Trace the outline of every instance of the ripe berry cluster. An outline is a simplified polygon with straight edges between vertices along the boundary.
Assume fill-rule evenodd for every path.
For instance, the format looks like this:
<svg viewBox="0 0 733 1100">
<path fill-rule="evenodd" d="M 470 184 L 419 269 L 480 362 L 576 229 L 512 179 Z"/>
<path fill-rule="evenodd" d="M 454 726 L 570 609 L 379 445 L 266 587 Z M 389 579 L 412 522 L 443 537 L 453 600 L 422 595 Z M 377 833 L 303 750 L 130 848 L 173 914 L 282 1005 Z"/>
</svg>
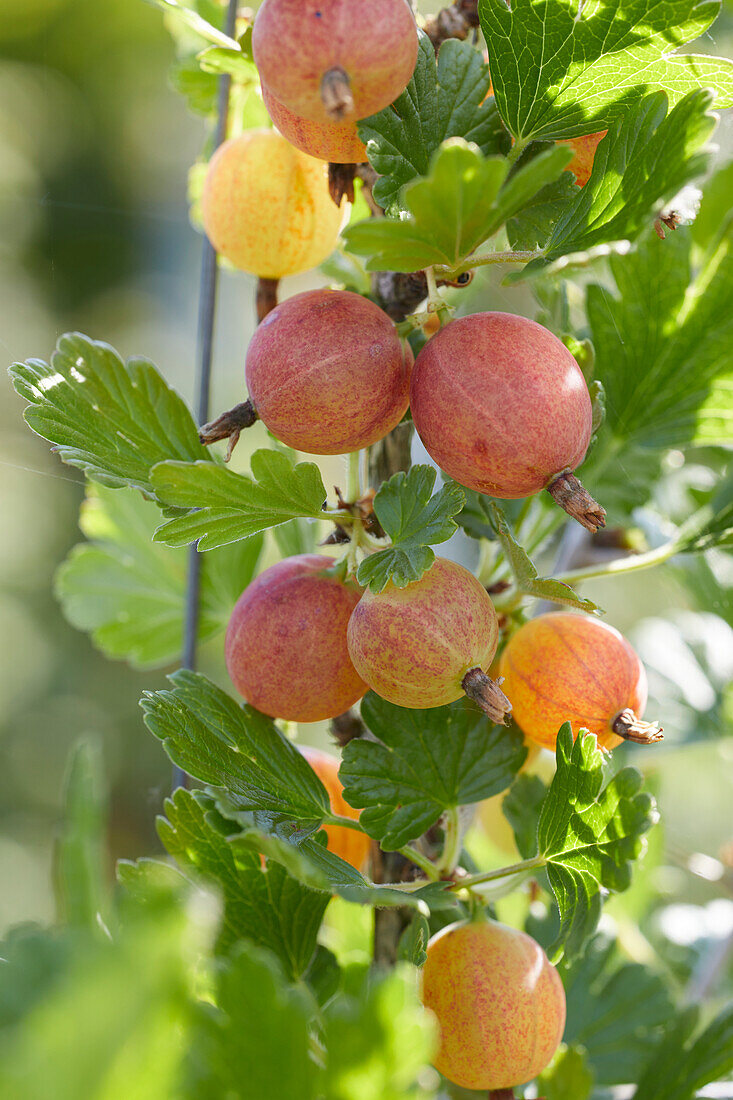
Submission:
<svg viewBox="0 0 733 1100">
<path fill-rule="evenodd" d="M 269 567 L 244 591 L 233 611 L 226 636 L 226 662 L 233 684 L 251 705 L 275 718 L 308 723 L 341 715 L 370 689 L 395 705 L 410 708 L 440 707 L 467 695 L 498 724 L 512 714 L 528 740 L 552 749 L 563 721 L 594 731 L 602 747 L 649 735 L 638 715 L 646 703 L 645 673 L 637 656 L 618 632 L 590 617 L 558 612 L 528 621 L 509 638 L 498 661 L 499 680 L 491 678 L 501 631 L 489 593 L 466 568 L 442 558 L 406 588 L 390 583 L 379 594 L 360 588 L 351 569 L 323 555 L 300 555 Z M 584 459 L 592 434 L 592 402 L 583 374 L 568 348 L 544 326 L 517 315 L 484 311 L 449 322 L 427 341 L 416 358 L 390 318 L 373 301 L 352 292 L 323 289 L 297 294 L 269 311 L 254 335 L 246 356 L 247 412 L 241 426 L 259 417 L 276 438 L 298 451 L 316 455 L 348 454 L 373 445 L 395 428 L 410 408 L 417 433 L 437 466 L 467 488 L 505 500 L 545 491 L 592 532 L 604 524 L 605 513 L 571 473 Z M 262 278 L 275 279 L 313 267 L 332 252 L 343 217 L 327 193 L 324 162 L 353 163 L 367 159 L 355 122 L 390 105 L 410 81 L 417 54 L 416 24 L 406 0 L 372 0 L 358 12 L 345 0 L 264 0 L 254 23 L 252 43 L 266 105 L 277 131 L 251 131 L 222 145 L 210 163 L 202 200 L 204 224 L 214 247 L 233 264 Z M 435 1064 L 451 1081 L 471 1089 L 505 1089 L 532 1079 L 549 1063 L 562 1037 L 566 1004 L 559 976 L 532 938 L 485 918 L 445 928 L 429 942 L 422 997 L 440 1023 L 441 1045 Z M 334 812 L 353 818 L 359 815 L 342 798 L 337 759 L 303 750 L 328 790 Z M 329 846 L 358 869 L 368 857 L 369 841 L 365 834 L 330 826 Z"/>
</svg>

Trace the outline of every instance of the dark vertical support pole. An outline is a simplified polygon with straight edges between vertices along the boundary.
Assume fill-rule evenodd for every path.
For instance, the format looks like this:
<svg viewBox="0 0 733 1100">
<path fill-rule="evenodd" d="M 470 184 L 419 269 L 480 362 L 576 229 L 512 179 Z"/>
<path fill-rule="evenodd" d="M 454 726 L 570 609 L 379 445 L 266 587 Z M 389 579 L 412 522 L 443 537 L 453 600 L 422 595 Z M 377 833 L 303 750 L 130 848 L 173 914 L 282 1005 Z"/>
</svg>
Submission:
<svg viewBox="0 0 733 1100">
<path fill-rule="evenodd" d="M 209 419 L 209 404 L 211 369 L 218 277 L 218 261 L 216 251 L 204 236 L 201 264 L 197 340 L 197 366 L 195 408 L 195 416 L 198 424 L 203 424 Z M 199 613 L 201 569 L 201 559 L 195 543 L 190 546 L 185 608 L 184 637 L 181 658 L 181 667 L 193 670 L 196 665 Z M 217 123 L 214 141 L 214 149 L 222 143 L 226 135 L 231 78 L 223 74 L 218 80 Z M 237 0 L 229 0 L 225 33 L 234 38 Z M 183 769 L 173 766 L 172 789 L 186 785 L 187 776 Z"/>
</svg>

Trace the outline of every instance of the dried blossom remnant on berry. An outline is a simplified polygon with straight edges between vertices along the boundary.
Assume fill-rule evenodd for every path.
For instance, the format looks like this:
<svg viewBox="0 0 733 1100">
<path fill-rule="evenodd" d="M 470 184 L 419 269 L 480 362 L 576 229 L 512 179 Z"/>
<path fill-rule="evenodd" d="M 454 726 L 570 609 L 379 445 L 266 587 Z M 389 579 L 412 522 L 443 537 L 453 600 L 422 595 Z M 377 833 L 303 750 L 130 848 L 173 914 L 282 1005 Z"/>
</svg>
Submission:
<svg viewBox="0 0 733 1100">
<path fill-rule="evenodd" d="M 212 421 L 202 426 L 199 433 L 200 442 L 205 446 L 228 438 L 228 445 L 225 461 L 229 460 L 242 430 L 252 426 L 259 418 L 252 401 L 248 400 L 235 406 Z"/>
<path fill-rule="evenodd" d="M 465 674 L 461 685 L 466 695 L 479 705 L 495 724 L 506 724 L 506 720 L 512 709 L 511 703 L 504 694 L 500 686 L 503 681 L 503 677 L 493 680 L 479 668 L 474 668 Z"/>
<path fill-rule="evenodd" d="M 563 471 L 552 479 L 546 488 L 557 504 L 591 533 L 595 534 L 598 529 L 605 527 L 606 511 L 587 491 L 577 477 L 571 471 Z"/>
<path fill-rule="evenodd" d="M 325 73 L 321 82 L 321 98 L 327 114 L 335 121 L 341 121 L 354 113 L 354 103 L 349 76 L 341 67 L 334 67 Z"/>
<path fill-rule="evenodd" d="M 612 729 L 618 736 L 638 744 L 652 744 L 663 740 L 663 731 L 658 722 L 648 723 L 638 718 L 632 709 L 626 708 L 618 714 L 612 723 Z"/>
<path fill-rule="evenodd" d="M 344 198 L 352 205 L 355 201 L 354 181 L 357 171 L 357 165 L 353 163 L 328 163 L 328 183 L 329 193 L 336 206 L 340 207 Z"/>
<path fill-rule="evenodd" d="M 424 28 L 436 52 L 445 40 L 451 38 L 465 40 L 471 31 L 479 27 L 478 7 L 477 0 L 457 0 L 454 4 L 441 10 L 433 16 L 427 19 Z"/>
</svg>

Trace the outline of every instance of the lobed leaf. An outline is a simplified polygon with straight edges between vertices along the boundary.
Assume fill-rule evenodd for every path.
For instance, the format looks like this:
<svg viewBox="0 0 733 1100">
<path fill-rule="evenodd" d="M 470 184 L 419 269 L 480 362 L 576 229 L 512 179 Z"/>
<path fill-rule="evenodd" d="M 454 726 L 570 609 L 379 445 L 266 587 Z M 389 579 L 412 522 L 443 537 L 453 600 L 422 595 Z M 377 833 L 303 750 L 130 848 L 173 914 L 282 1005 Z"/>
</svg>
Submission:
<svg viewBox="0 0 733 1100">
<path fill-rule="evenodd" d="M 588 288 L 586 307 L 596 354 L 596 369 L 606 392 L 606 420 L 604 430 L 583 468 L 583 480 L 613 514 L 624 516 L 648 498 L 652 485 L 658 476 L 662 452 L 669 447 L 683 448 L 697 444 L 725 444 L 733 435 L 733 370 L 730 353 L 733 330 L 733 226 L 730 221 L 722 225 L 705 253 L 693 252 L 691 231 L 682 227 L 662 242 L 650 233 L 632 253 L 609 259 L 616 291 L 594 284 Z M 726 502 L 721 499 L 721 531 L 725 538 Z"/>
<path fill-rule="evenodd" d="M 176 517 L 161 525 L 154 534 L 155 540 L 177 548 L 198 540 L 199 550 L 212 550 L 302 517 L 317 518 L 321 515 L 326 493 L 318 466 L 311 462 L 295 463 L 291 453 L 272 449 L 260 449 L 251 456 L 251 478 L 210 462 L 162 462 L 151 473 L 151 480 L 158 498 L 163 504 L 189 509 L 186 515 Z"/>
<path fill-rule="evenodd" d="M 449 911 L 459 916 L 461 908 L 455 894 L 445 890 L 446 884 L 432 883 L 417 890 L 405 891 L 372 883 L 340 857 L 329 851 L 325 845 L 325 834 L 305 837 L 292 835 L 288 840 L 279 835 L 277 829 L 260 814 L 252 815 L 252 824 L 246 822 L 246 815 L 235 814 L 243 832 L 229 839 L 235 850 L 256 851 L 283 865 L 291 875 L 307 886 L 338 895 L 347 901 L 376 908 L 411 908 L 426 917 L 433 911 Z"/>
<path fill-rule="evenodd" d="M 89 493 L 81 509 L 81 528 L 89 541 L 75 546 L 57 572 L 54 591 L 68 621 L 77 628 L 89 632 L 95 645 L 111 658 L 125 659 L 138 668 L 160 667 L 176 660 L 181 652 L 185 611 L 185 595 L 189 556 L 188 549 L 173 549 L 151 542 L 160 517 L 159 509 L 132 490 L 112 490 L 99 487 Z M 249 540 L 209 553 L 202 559 L 199 640 L 207 640 L 224 630 L 235 601 L 254 576 L 262 546 L 262 536 L 253 536 Z"/>
<path fill-rule="evenodd" d="M 327 792 L 306 759 L 277 728 L 271 719 L 247 705 L 241 706 L 203 675 L 186 670 L 180 670 L 168 677 L 173 689 L 145 693 L 141 701 L 146 726 L 161 740 L 171 760 L 195 778 L 225 791 L 236 809 L 265 811 L 290 835 L 311 833 L 317 829 L 330 809 Z"/>
<path fill-rule="evenodd" d="M 290 985 L 277 958 L 270 951 L 242 941 L 228 959 L 219 962 L 212 1004 L 198 1004 L 190 1040 L 191 1056 L 183 1094 L 196 1100 L 218 1100 L 224 1096 L 233 1099 L 296 1096 L 304 1100 L 316 1100 L 323 1094 L 318 1082 L 322 1073 L 311 1055 L 310 1028 L 314 1007 L 304 989 Z"/>
<path fill-rule="evenodd" d="M 634 240 L 648 226 L 665 201 L 674 197 L 685 185 L 705 171 L 709 153 L 703 147 L 715 126 L 716 118 L 708 112 L 712 99 L 709 92 L 701 90 L 689 94 L 667 113 L 668 99 L 662 91 L 646 97 L 617 121 L 596 149 L 591 177 L 558 218 L 545 246 L 545 258 L 551 260 L 624 239 Z"/>
<path fill-rule="evenodd" d="M 715 494 L 712 502 L 701 509 L 680 528 L 675 539 L 675 552 L 703 552 L 716 546 L 733 546 L 733 475 L 729 474 Z"/>
<path fill-rule="evenodd" d="M 537 856 L 538 846 L 537 836 L 539 819 L 543 803 L 547 793 L 547 788 L 539 776 L 523 773 L 517 777 L 502 802 L 502 811 L 513 830 L 518 851 L 525 860 Z"/>
<path fill-rule="evenodd" d="M 73 931 L 19 928 L 2 944 L 4 1008 L 3 1023 L 17 1025 L 0 1028 L 0 1096 L 21 1100 L 53 1096 L 54 1100 L 123 1096 L 143 1100 L 155 1100 L 176 1094 L 182 1075 L 191 1007 L 188 990 L 194 959 L 192 943 L 197 934 L 180 897 L 161 889 L 155 896 L 148 894 L 143 905 L 123 906 L 124 918 L 112 935 L 93 936 L 78 928 Z"/>
<path fill-rule="evenodd" d="M 328 1051 L 324 1088 L 324 1100 L 404 1100 L 408 1097 L 427 1097 L 422 1081 L 426 1064 L 430 1062 L 436 1048 L 437 1028 L 433 1017 L 423 1010 L 416 987 L 414 969 L 403 963 L 391 971 L 365 972 L 357 984 L 352 980 L 348 995 L 339 995 L 325 1010 L 325 1032 Z"/>
<path fill-rule="evenodd" d="M 562 1044 L 551 1063 L 542 1073 L 538 1079 L 538 1086 L 542 1091 L 543 1100 L 590 1100 L 593 1093 L 594 1077 L 583 1050 L 566 1046 Z"/>
<path fill-rule="evenodd" d="M 408 473 L 400 472 L 394 475 L 380 487 L 374 499 L 374 511 L 384 531 L 390 536 L 392 545 L 369 556 L 361 562 L 357 574 L 358 583 L 380 593 L 390 580 L 396 587 L 403 587 L 420 578 L 436 559 L 430 545 L 446 541 L 456 532 L 457 526 L 453 518 L 463 508 L 465 497 L 463 490 L 455 483 L 445 485 L 435 494 L 431 495 L 436 476 L 435 468 L 423 465 L 412 466 Z"/>
<path fill-rule="evenodd" d="M 620 961 L 615 942 L 604 935 L 596 935 L 587 944 L 582 955 L 561 970 L 567 1003 L 567 1019 L 563 1039 L 569 1046 L 583 1049 L 598 1085 L 612 1085 L 637 1080 L 649 1058 L 650 1052 L 662 1042 L 663 1032 L 675 1016 L 675 1006 L 661 976 L 643 964 Z"/>
<path fill-rule="evenodd" d="M 510 163 L 501 156 L 485 158 L 477 147 L 457 138 L 445 142 L 434 154 L 427 169 L 427 178 L 411 181 L 402 192 L 406 214 L 402 219 L 381 218 L 362 221 L 348 227 L 343 234 L 349 250 L 368 257 L 367 270 L 392 270 L 408 272 L 436 265 L 454 269 L 466 262 L 478 246 L 497 233 L 503 224 L 526 205 L 550 180 L 554 180 L 569 161 L 571 154 L 567 148 L 558 146 L 542 152 L 507 178 Z"/>
<path fill-rule="evenodd" d="M 567 958 L 575 957 L 595 929 L 600 915 L 601 890 L 622 891 L 630 884 L 631 862 L 641 853 L 644 833 L 658 820 L 652 797 L 641 790 L 642 776 L 635 768 L 623 768 L 604 786 L 603 757 L 594 735 L 580 731 L 574 741 L 570 722 L 563 724 L 558 734 L 556 753 L 557 769 L 540 812 L 537 835 L 539 855 L 545 859 L 548 879 L 559 907 L 561 924 L 557 940 L 548 953 L 556 954 L 563 947 Z"/>
<path fill-rule="evenodd" d="M 632 1100 L 692 1100 L 704 1086 L 713 1081 L 725 1079 L 733 1072 L 733 1005 L 727 1005 L 702 1032 L 694 1034 L 699 1009 L 691 1006 L 669 1026 L 665 1041 L 658 1047 L 639 1080 Z"/>
<path fill-rule="evenodd" d="M 434 48 L 424 32 L 418 30 L 419 48 L 415 71 L 405 90 L 389 108 L 358 122 L 359 135 L 366 145 L 368 158 L 380 177 L 374 187 L 374 199 L 391 215 L 397 215 L 401 209 L 400 192 L 405 185 L 417 177 L 426 176 L 433 153 L 449 138 L 460 137 L 473 144 L 486 156 L 507 151 L 509 143 L 493 102 L 489 97 L 491 80 L 488 67 L 470 43 L 449 39 L 442 44 L 436 57 Z"/>
<path fill-rule="evenodd" d="M 513 0 L 510 7 L 502 0 L 479 0 L 479 15 L 488 50 L 496 106 L 510 132 L 522 142 L 575 137 L 605 129 L 632 107 L 647 91 L 664 91 L 673 105 L 690 92 L 703 88 L 714 89 L 718 108 L 733 105 L 733 64 L 727 59 L 674 52 L 706 32 L 720 10 L 715 0 L 661 0 L 589 0 L 578 7 L 576 0 Z"/>
<path fill-rule="evenodd" d="M 579 597 L 569 585 L 552 578 L 539 578 L 538 571 L 514 536 L 502 510 L 493 500 L 488 505 L 488 514 L 513 574 L 516 587 L 524 595 L 576 608 L 590 613 L 600 612 L 600 608 L 590 600 Z"/>
<path fill-rule="evenodd" d="M 363 810 L 359 820 L 365 831 L 380 841 L 383 850 L 395 850 L 428 830 L 447 809 L 483 800 L 508 788 L 527 755 L 521 734 L 492 725 L 484 714 L 464 699 L 446 706 L 412 711 L 390 704 L 370 691 L 362 702 L 362 717 L 378 741 L 355 739 L 346 745 L 339 774 L 347 803 Z"/>
<path fill-rule="evenodd" d="M 167 851 L 182 868 L 217 885 L 221 893 L 223 909 L 216 950 L 226 954 L 238 942 L 244 939 L 273 951 L 279 959 L 289 980 L 297 981 L 307 969 L 315 952 L 318 931 L 331 894 L 312 889 L 289 875 L 281 863 L 271 861 L 262 869 L 259 854 L 253 851 L 234 847 L 227 842 L 228 823 L 217 814 L 212 799 L 201 792 L 193 792 L 180 788 L 164 803 L 165 816 L 157 819 L 158 834 Z"/>
<path fill-rule="evenodd" d="M 544 249 L 555 225 L 577 196 L 578 190 L 571 170 L 565 170 L 556 178 L 539 189 L 519 211 L 507 220 L 506 229 L 511 249 L 524 250 Z M 543 147 L 541 142 L 531 146 L 528 153 Z M 518 163 L 523 163 L 521 157 Z"/>
<path fill-rule="evenodd" d="M 151 361 L 134 357 L 125 364 L 113 348 L 74 332 L 61 336 L 49 363 L 34 359 L 12 365 L 9 375 L 17 392 L 31 403 L 23 416 L 34 432 L 51 442 L 64 462 L 82 469 L 89 478 L 113 488 L 130 486 L 151 497 L 150 467 L 167 459 L 193 462 L 207 458 L 192 417 L 183 400 L 167 385 Z"/>
</svg>

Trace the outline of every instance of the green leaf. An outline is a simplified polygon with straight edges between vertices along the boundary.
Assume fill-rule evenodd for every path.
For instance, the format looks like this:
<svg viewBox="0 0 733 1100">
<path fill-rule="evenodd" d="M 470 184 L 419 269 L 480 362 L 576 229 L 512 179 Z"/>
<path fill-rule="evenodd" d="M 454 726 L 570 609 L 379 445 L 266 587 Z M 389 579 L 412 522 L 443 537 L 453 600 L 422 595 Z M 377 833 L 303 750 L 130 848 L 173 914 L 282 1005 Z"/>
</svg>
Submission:
<svg viewBox="0 0 733 1100">
<path fill-rule="evenodd" d="M 557 221 L 545 247 L 546 258 L 550 260 L 623 239 L 634 240 L 652 221 L 664 202 L 674 196 L 690 181 L 705 172 L 709 153 L 702 148 L 715 126 L 715 117 L 708 113 L 712 98 L 707 91 L 696 91 L 685 97 L 667 114 L 667 97 L 661 92 L 648 96 L 622 116 L 597 147 L 591 177 Z"/>
<path fill-rule="evenodd" d="M 227 961 L 220 963 L 215 993 L 215 1006 L 201 1005 L 198 1014 L 198 1022 L 191 1039 L 191 1064 L 187 1073 L 185 1095 L 195 1100 L 273 1100 L 277 1097 L 297 1097 L 301 1100 L 313 1100 L 322 1093 L 318 1087 L 319 1069 L 310 1054 L 310 1026 L 314 1008 L 304 990 L 289 985 L 277 959 L 270 952 L 242 942 Z"/>
<path fill-rule="evenodd" d="M 489 518 L 488 509 L 489 500 L 486 496 L 475 491 L 461 487 L 465 495 L 465 503 L 463 508 L 456 518 L 456 522 L 470 538 L 494 540 L 496 536 L 495 530 Z M 443 474 L 443 478 L 446 484 L 450 484 L 452 480 L 447 475 Z"/>
<path fill-rule="evenodd" d="M 9 971 L 3 963 L 3 985 L 10 980 L 26 1013 L 14 1026 L 0 1030 L 0 1095 L 17 1100 L 38 1100 L 47 1096 L 59 1100 L 111 1100 L 117 1097 L 154 1100 L 176 1095 L 188 1039 L 190 973 L 200 953 L 202 927 L 197 934 L 179 897 L 161 893 L 145 907 L 131 907 L 114 936 L 93 938 L 79 931 L 65 943 L 66 955 L 61 968 L 51 962 L 54 972 L 40 996 L 30 996 L 27 983 L 39 980 L 38 968 L 49 963 L 49 950 L 37 938 L 38 965 Z"/>
<path fill-rule="evenodd" d="M 180 669 L 168 678 L 174 688 L 144 695 L 141 701 L 146 725 L 161 741 L 171 760 L 195 778 L 226 791 L 234 806 L 239 809 L 264 811 L 283 824 L 288 834 L 314 832 L 331 810 L 327 792 L 306 759 L 277 728 L 271 719 L 247 705 L 241 706 L 203 675 Z"/>
<path fill-rule="evenodd" d="M 403 964 L 390 972 L 365 974 L 354 996 L 338 996 L 325 1011 L 325 1027 L 327 1054 L 324 1095 L 327 1100 L 403 1100 L 407 1097 L 425 1096 L 419 1081 L 436 1048 L 436 1026 L 432 1017 L 424 1011 L 417 993 L 413 968 Z"/>
<path fill-rule="evenodd" d="M 65 924 L 96 932 L 105 901 L 104 862 L 106 815 L 106 791 L 104 782 L 100 748 L 96 743 L 86 740 L 78 743 L 72 751 L 66 780 L 63 823 L 55 848 L 54 881 L 59 921 Z"/>
<path fill-rule="evenodd" d="M 180 0 L 145 0 L 149 4 L 178 19 L 188 28 L 204 39 L 220 47 L 239 51 L 239 46 L 236 40 L 229 37 L 211 23 L 206 20 L 196 11 Z"/>
<path fill-rule="evenodd" d="M 436 58 L 434 48 L 425 34 L 419 30 L 419 48 L 415 71 L 406 89 L 389 108 L 358 122 L 359 135 L 366 144 L 368 158 L 380 177 L 374 187 L 374 199 L 390 214 L 396 215 L 400 208 L 399 196 L 403 186 L 418 177 L 427 175 L 432 155 L 446 139 L 458 137 L 474 144 L 485 155 L 506 152 L 509 144 L 492 99 L 487 99 L 491 80 L 488 68 L 480 54 L 470 43 L 449 39 L 443 43 Z"/>
<path fill-rule="evenodd" d="M 113 488 L 130 486 L 152 496 L 149 475 L 152 466 L 168 458 L 192 462 L 207 456 L 198 438 L 198 430 L 183 400 L 168 386 L 152 363 L 137 357 L 124 362 L 113 348 L 74 332 L 61 337 L 49 364 L 37 359 L 12 365 L 9 375 L 17 392 L 31 403 L 23 416 L 34 432 L 51 442 L 64 462 L 82 469 L 90 478 Z"/>
<path fill-rule="evenodd" d="M 417 967 L 423 967 L 427 957 L 427 947 L 430 936 L 430 930 L 428 922 L 422 914 L 414 914 L 410 923 L 401 935 L 398 946 L 398 959 L 408 962 Z"/>
<path fill-rule="evenodd" d="M 606 406 L 605 391 L 602 383 L 598 380 L 593 380 L 589 385 L 589 393 L 591 397 L 592 409 L 592 432 L 594 437 L 596 435 L 604 423 L 606 415 Z M 590 342 L 586 340 L 583 343 L 584 350 L 590 349 L 591 369 L 595 362 L 595 350 Z M 576 354 L 576 359 L 580 358 Z"/>
<path fill-rule="evenodd" d="M 569 149 L 559 146 L 545 151 L 506 179 L 509 166 L 504 157 L 484 158 L 477 147 L 454 137 L 439 148 L 430 162 L 427 178 L 411 182 L 403 191 L 404 204 L 410 216 L 399 220 L 387 218 L 369 219 L 347 227 L 343 235 L 349 249 L 369 257 L 366 270 L 394 270 L 408 272 L 436 265 L 456 269 L 484 242 L 498 231 L 507 219 L 519 210 L 550 180 L 554 179 L 570 159 Z"/>
<path fill-rule="evenodd" d="M 606 287 L 591 284 L 587 293 L 587 312 L 596 353 L 596 370 L 606 392 L 606 421 L 597 445 L 584 466 L 583 478 L 608 508 L 612 499 L 620 512 L 630 484 L 637 481 L 640 491 L 634 494 L 638 503 L 648 496 L 662 449 L 700 443 L 726 443 L 733 434 L 733 369 L 730 356 L 733 327 L 733 230 L 730 225 L 697 270 L 692 272 L 690 231 L 682 228 L 661 242 L 652 233 L 630 255 L 611 257 L 610 266 L 617 290 L 615 295 Z M 624 483 L 624 495 L 617 493 L 619 483 Z"/>
<path fill-rule="evenodd" d="M 0 988 L 0 1049 L 2 1049 L 3 1035 L 30 1013 L 34 1007 L 44 1002 L 64 979 L 73 962 L 79 943 L 79 929 L 44 929 L 32 924 L 26 923 L 10 928 L 0 943 L 0 957 L 3 961 Z"/>
<path fill-rule="evenodd" d="M 733 215 L 730 198 L 733 188 L 733 160 L 725 164 L 711 177 L 705 181 L 703 195 L 690 231 L 696 247 L 704 251 L 713 250 L 729 230 Z"/>
<path fill-rule="evenodd" d="M 675 51 L 704 33 L 718 14 L 719 6 L 714 0 L 684 0 L 677 4 L 652 0 L 614 0 L 586 3 L 579 7 L 576 0 L 514 0 L 509 8 L 503 0 L 479 0 L 479 15 L 488 50 L 496 106 L 511 133 L 522 142 L 575 137 L 605 129 L 649 91 L 664 90 L 673 105 L 694 89 L 711 88 L 718 94 L 717 107 L 733 105 L 733 65 L 726 59 L 691 54 L 675 55 Z"/>
<path fill-rule="evenodd" d="M 319 270 L 331 284 L 335 284 L 344 289 L 368 296 L 371 292 L 371 280 L 362 263 L 353 255 L 345 251 L 340 244 L 320 266 Z M 350 221 L 361 220 L 360 217 L 354 218 L 354 208 L 356 204 L 352 204 L 352 211 Z"/>
<path fill-rule="evenodd" d="M 570 1047 L 582 1047 L 598 1084 L 611 1085 L 637 1080 L 649 1058 L 650 1051 L 662 1041 L 663 1031 L 675 1016 L 675 1008 L 664 981 L 651 969 L 638 963 L 621 962 L 614 941 L 603 935 L 596 935 L 587 945 L 582 955 L 561 970 L 567 1001 L 567 1019 L 563 1039 Z"/>
<path fill-rule="evenodd" d="M 169 70 L 169 80 L 174 89 L 185 98 L 188 110 L 195 114 L 211 117 L 216 114 L 218 94 L 218 80 L 215 74 L 203 71 L 195 57 L 185 57 L 177 59 Z"/>
<path fill-rule="evenodd" d="M 690 1008 L 669 1026 L 665 1040 L 659 1047 L 640 1078 L 634 1096 L 634 1100 L 692 1100 L 704 1086 L 714 1081 L 725 1079 L 733 1072 L 733 1003 L 724 1008 L 706 1029 L 693 1038 L 698 1008 Z"/>
<path fill-rule="evenodd" d="M 680 529 L 674 541 L 676 552 L 703 552 L 716 546 L 733 546 L 733 474 L 729 474 L 714 496 L 712 502 L 698 511 Z"/>
<path fill-rule="evenodd" d="M 346 745 L 339 774 L 344 787 L 344 797 L 350 805 L 363 809 L 359 824 L 387 850 L 396 850 L 431 827 L 445 810 L 491 797 L 509 786 L 527 755 L 521 735 L 492 725 L 484 714 L 464 699 L 443 707 L 415 710 L 398 707 L 369 692 L 362 702 L 362 717 L 379 742 L 355 738 Z"/>
<path fill-rule="evenodd" d="M 211 550 L 253 535 L 298 517 L 319 518 L 326 495 L 319 468 L 312 462 L 295 463 L 290 453 L 262 448 L 251 456 L 251 478 L 210 462 L 162 462 L 150 474 L 159 500 L 168 505 L 191 509 L 187 514 L 168 521 L 157 529 L 153 538 L 170 546 L 182 546 L 198 539 L 199 550 Z"/>
<path fill-rule="evenodd" d="M 629 886 L 632 862 L 642 851 L 643 835 L 658 819 L 652 797 L 641 790 L 642 776 L 635 768 L 623 768 L 604 786 L 603 757 L 594 735 L 580 731 L 574 741 L 570 723 L 564 723 L 558 734 L 556 751 L 557 769 L 541 810 L 538 826 L 538 853 L 547 860 L 547 876 L 560 910 L 561 925 L 557 940 L 548 953 L 556 955 L 563 946 L 567 958 L 575 957 L 595 928 L 600 915 L 601 889 L 620 892 Z"/>
<path fill-rule="evenodd" d="M 223 74 L 230 75 L 238 84 L 243 86 L 252 85 L 259 87 L 259 77 L 254 63 L 238 48 L 219 46 L 209 46 L 197 55 L 197 60 L 201 68 L 205 72 L 219 75 Z"/>
<path fill-rule="evenodd" d="M 584 1052 L 577 1049 L 561 1047 L 548 1068 L 543 1071 L 538 1080 L 538 1088 L 542 1091 L 543 1100 L 590 1100 L 592 1093 L 594 1080 L 593 1075 L 587 1064 Z"/>
<path fill-rule="evenodd" d="M 238 813 L 237 818 L 244 831 L 230 840 L 235 850 L 244 849 L 257 851 L 280 863 L 298 880 L 315 889 L 326 890 L 350 902 L 380 908 L 413 908 L 426 917 L 433 910 L 453 912 L 457 918 L 462 911 L 455 894 L 446 890 L 445 884 L 432 883 L 417 890 L 406 892 L 372 883 L 341 858 L 328 850 L 319 840 L 323 833 L 313 837 L 292 836 L 289 841 L 277 834 L 277 830 L 261 815 L 252 815 L 257 824 L 249 826 Z"/>
<path fill-rule="evenodd" d="M 115 868 L 117 880 L 124 892 L 123 896 L 130 899 L 134 904 L 144 907 L 161 894 L 185 894 L 191 887 L 190 881 L 178 867 L 161 859 L 143 857 L 137 860 L 118 860 Z"/>
<path fill-rule="evenodd" d="M 273 951 L 278 957 L 288 978 L 294 981 L 302 976 L 312 960 L 319 928 L 330 897 L 328 893 L 308 888 L 289 875 L 281 864 L 269 862 L 263 870 L 258 853 L 232 847 L 217 824 L 227 826 L 215 811 L 213 801 L 205 795 L 180 788 L 164 803 L 165 816 L 157 819 L 158 834 L 168 853 L 175 858 L 182 868 L 192 871 L 217 885 L 223 898 L 223 911 L 217 946 L 219 952 L 227 954 L 238 941 L 245 939 Z"/>
<path fill-rule="evenodd" d="M 316 552 L 316 529 L 314 524 L 302 519 L 294 519 L 272 529 L 272 536 L 282 558 L 286 557 Z"/>
<path fill-rule="evenodd" d="M 382 591 L 389 581 L 400 589 L 420 578 L 436 559 L 430 545 L 446 541 L 456 532 L 457 526 L 453 518 L 462 509 L 465 499 L 464 491 L 455 483 L 445 485 L 435 494 L 431 495 L 436 476 L 435 468 L 423 465 L 412 466 L 408 473 L 398 472 L 380 487 L 374 499 L 374 511 L 382 527 L 391 539 L 393 545 L 364 559 L 359 566 L 357 577 L 359 583 L 377 593 Z"/>
<path fill-rule="evenodd" d="M 577 595 L 571 587 L 552 578 L 539 578 L 537 570 L 522 547 L 516 540 L 509 526 L 502 510 L 493 500 L 488 503 L 489 514 L 508 563 L 512 571 L 516 587 L 523 595 L 545 600 L 589 612 L 600 612 L 599 607 L 588 599 L 583 599 Z"/>
<path fill-rule="evenodd" d="M 56 574 L 54 590 L 69 623 L 90 633 L 94 644 L 109 657 L 128 660 L 134 667 L 149 668 L 167 665 L 179 657 L 182 645 L 189 549 L 175 550 L 152 543 L 152 535 L 160 520 L 159 509 L 132 490 L 113 490 L 97 487 L 90 490 L 82 507 L 80 525 L 89 542 L 75 546 Z M 234 603 L 254 575 L 262 545 L 262 536 L 255 536 L 245 541 L 207 554 L 201 561 L 201 595 L 198 631 L 201 642 L 210 639 L 225 629 Z"/>
<path fill-rule="evenodd" d="M 323 1005 L 330 1001 L 339 988 L 341 977 L 341 972 L 336 956 L 329 949 L 318 943 L 315 952 L 303 977 L 309 986 L 319 1005 Z"/>
<path fill-rule="evenodd" d="M 537 836 L 540 813 L 548 789 L 538 776 L 524 773 L 517 777 L 502 802 L 502 811 L 511 826 L 514 833 L 518 851 L 524 859 L 533 858 L 537 853 L 538 847 Z"/>
<path fill-rule="evenodd" d="M 510 247 L 517 250 L 544 249 L 555 225 L 577 196 L 577 187 L 570 171 L 563 171 L 556 179 L 542 187 L 522 209 L 507 221 L 507 234 Z"/>
</svg>

